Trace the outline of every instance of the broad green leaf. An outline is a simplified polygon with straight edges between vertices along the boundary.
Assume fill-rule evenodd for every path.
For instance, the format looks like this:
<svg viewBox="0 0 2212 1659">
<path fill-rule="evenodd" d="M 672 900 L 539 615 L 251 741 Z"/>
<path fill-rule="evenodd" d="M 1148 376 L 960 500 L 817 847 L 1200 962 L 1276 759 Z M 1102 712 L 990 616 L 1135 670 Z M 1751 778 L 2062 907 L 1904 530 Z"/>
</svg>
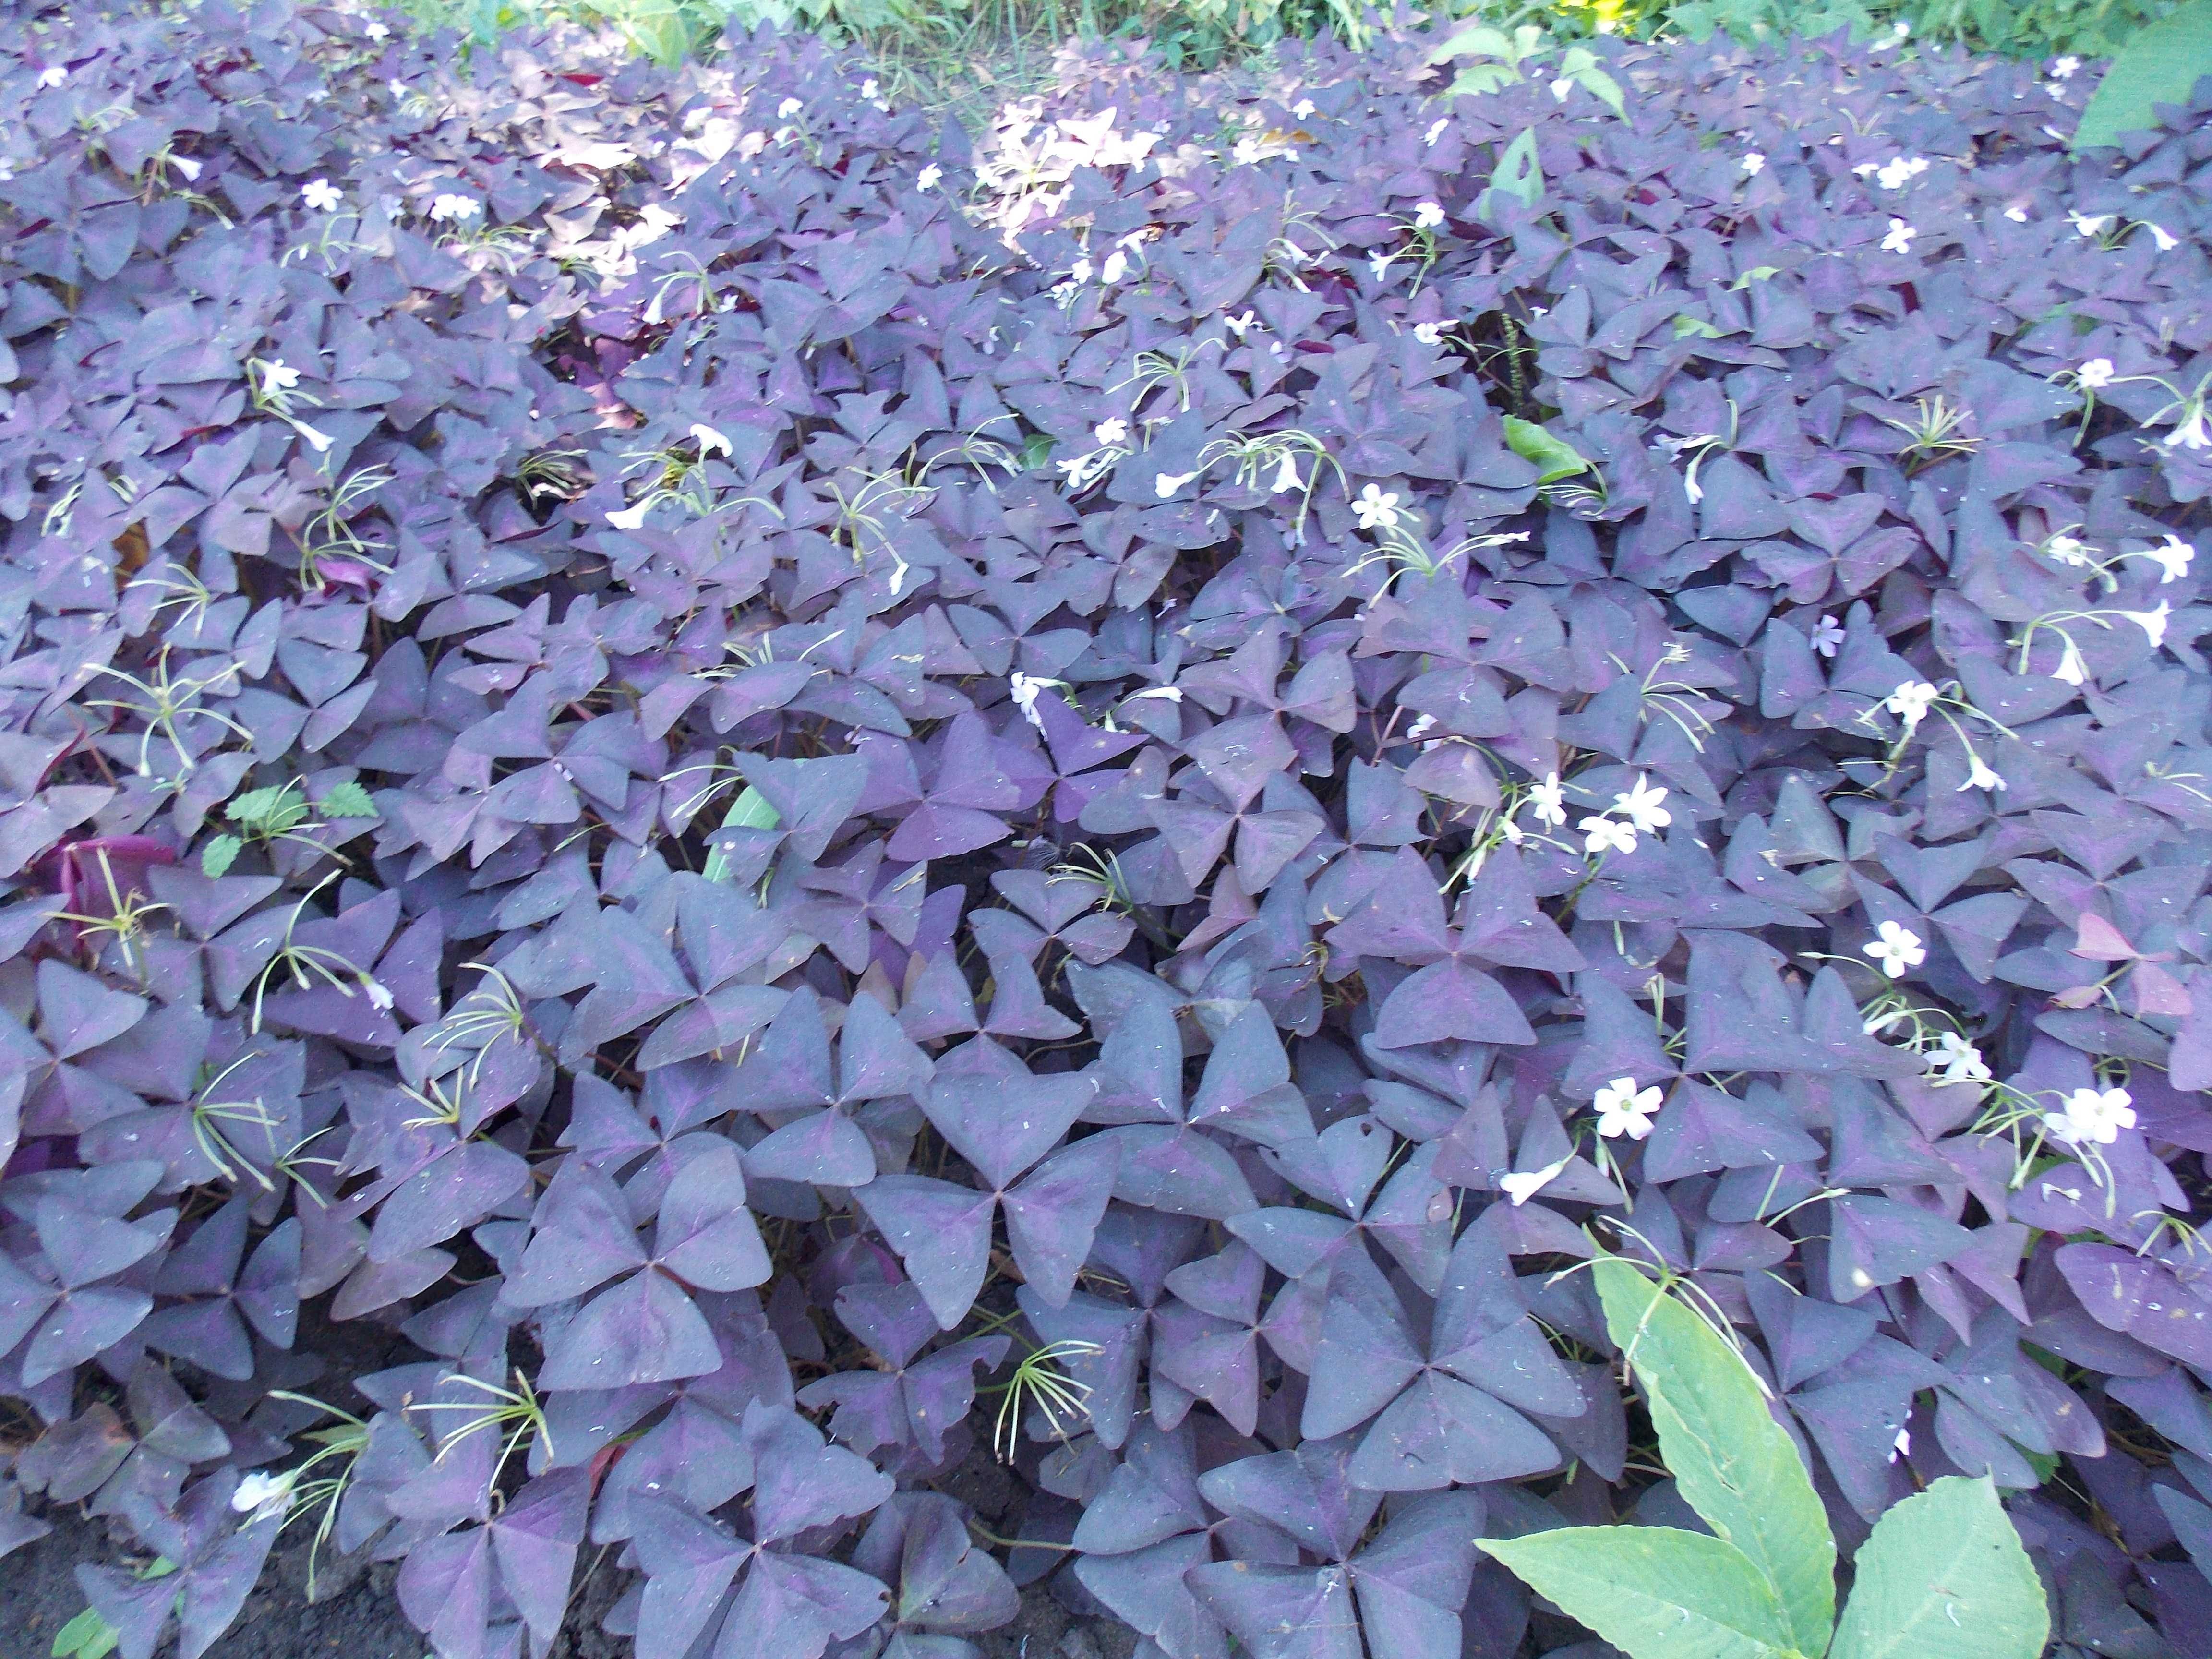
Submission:
<svg viewBox="0 0 2212 1659">
<path fill-rule="evenodd" d="M 1449 90 L 1448 95 L 1483 95 L 1495 93 L 1522 80 L 1519 72 L 1510 65 L 1495 63 L 1479 63 L 1462 69 Z"/>
<path fill-rule="evenodd" d="M 1678 339 L 1694 335 L 1699 338 L 1714 339 L 1723 337 L 1723 331 L 1711 323 L 1687 314 L 1681 314 L 1674 319 L 1674 337 Z"/>
<path fill-rule="evenodd" d="M 1822 1652 L 1834 1627 L 1835 1547 L 1826 1515 L 1794 1443 L 1771 1415 L 1761 1387 L 1742 1358 L 1695 1314 L 1626 1261 L 1607 1257 L 1592 1268 L 1612 1335 L 1645 1386 L 1663 1458 L 1683 1497 L 1717 1534 L 1742 1551 L 1774 1587 L 1796 1648 L 1810 1655 Z"/>
<path fill-rule="evenodd" d="M 2199 77 L 2212 74 L 2212 0 L 2197 0 L 2136 32 L 2118 55 L 2084 111 L 2071 144 L 2075 151 L 2117 144 L 2123 132 L 2155 129 L 2157 103 L 2186 105 Z"/>
<path fill-rule="evenodd" d="M 1430 53 L 1427 61 L 1431 64 L 1440 64 L 1459 57 L 1481 57 L 1508 58 L 1513 55 L 1513 43 L 1503 31 L 1490 24 L 1478 24 L 1456 33 Z"/>
<path fill-rule="evenodd" d="M 2049 1636 L 2050 1616 L 2042 1585 L 1990 1480 L 1954 1476 L 1939 1480 L 1886 1511 L 1856 1557 L 1856 1582 L 1830 1659 L 2037 1659 Z"/>
<path fill-rule="evenodd" d="M 1534 210 L 1543 198 L 1544 181 L 1533 127 L 1525 130 L 1505 148 L 1486 187 L 1474 204 L 1477 216 L 1486 219 L 1492 218 L 1497 198 L 1503 196 L 1518 202 L 1525 210 Z"/>
<path fill-rule="evenodd" d="M 1579 46 L 1569 49 L 1562 58 L 1561 70 L 1563 77 L 1583 88 L 1605 103 L 1617 117 L 1625 118 L 1625 101 L 1619 82 L 1600 66 L 1595 55 L 1587 48 Z"/>
<path fill-rule="evenodd" d="M 749 785 L 740 792 L 724 818 L 721 828 L 771 830 L 780 827 L 780 815 L 758 790 Z M 729 860 L 718 848 L 710 849 L 703 873 L 708 881 L 720 882 L 730 880 Z"/>
<path fill-rule="evenodd" d="M 319 804 L 319 811 L 325 818 L 375 817 L 379 815 L 368 792 L 358 782 L 343 782 L 330 789 Z"/>
<path fill-rule="evenodd" d="M 255 830 L 276 836 L 295 828 L 304 820 L 307 811 L 304 799 L 290 783 L 249 791 L 233 800 L 225 811 L 229 820 Z"/>
<path fill-rule="evenodd" d="M 1769 265 L 1760 265 L 1746 271 L 1729 285 L 1728 292 L 1741 291 L 1753 283 L 1768 281 L 1780 273 L 1780 268 Z"/>
<path fill-rule="evenodd" d="M 210 840 L 203 851 L 200 862 L 204 874 L 210 878 L 219 878 L 227 873 L 243 848 L 241 837 L 228 834 L 218 834 Z"/>
<path fill-rule="evenodd" d="M 1588 470 L 1589 463 L 1564 441 L 1555 437 L 1537 423 L 1507 416 L 1504 421 L 1507 445 L 1515 453 L 1540 467 L 1538 483 L 1547 483 Z"/>
<path fill-rule="evenodd" d="M 1483 1539 L 1479 1545 L 1569 1614 L 1636 1659 L 1780 1659 L 1794 1651 L 1781 1608 L 1759 1570 L 1735 1547 L 1705 1534 L 1668 1528 L 1619 1525 L 1555 1529 L 1508 1540 Z"/>
<path fill-rule="evenodd" d="M 118 1644 L 119 1634 L 96 1609 L 88 1607 L 61 1627 L 49 1649 L 53 1659 L 103 1659 Z"/>
</svg>

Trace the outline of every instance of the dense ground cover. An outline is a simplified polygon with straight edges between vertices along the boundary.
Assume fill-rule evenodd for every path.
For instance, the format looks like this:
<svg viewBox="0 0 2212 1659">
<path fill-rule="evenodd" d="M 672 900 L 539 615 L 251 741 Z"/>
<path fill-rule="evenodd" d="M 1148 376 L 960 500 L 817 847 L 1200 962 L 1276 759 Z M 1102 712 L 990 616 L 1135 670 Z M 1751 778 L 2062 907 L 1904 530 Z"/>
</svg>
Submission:
<svg viewBox="0 0 2212 1659">
<path fill-rule="evenodd" d="M 0 56 L 0 1392 L 13 1406 L 0 1548 L 83 1502 L 169 1569 L 82 1575 L 128 1658 L 216 1644 L 284 1522 L 401 1565 L 397 1594 L 441 1659 L 545 1650 L 585 1559 L 628 1575 L 607 1622 L 645 1655 L 957 1650 L 1038 1580 L 1174 1656 L 1512 1655 L 1574 1642 L 1476 1542 L 1592 1519 L 1680 1520 L 1583 1272 L 1599 1245 L 1659 1265 L 1742 1346 L 1809 1462 L 1846 1552 L 1893 1500 L 1947 1473 L 1992 1474 L 2050 1587 L 2064 1651 L 2203 1653 L 2212 1625 L 2212 1283 L 2204 1279 L 2212 793 L 2197 559 L 2212 480 L 2212 134 L 2201 107 L 2118 154 L 2066 155 L 2089 74 L 1826 43 L 1564 52 L 1505 37 L 1286 47 L 1266 71 L 1186 82 L 1115 48 L 1070 53 L 1057 89 L 971 144 L 811 42 L 761 35 L 714 64 L 665 70 L 557 29 L 474 56 L 351 12 L 210 7 L 168 18 L 41 15 Z M 403 1333 L 418 1358 L 366 1376 L 332 1376 L 295 1337 L 306 1307 Z M 1017 1479 L 1001 1531 L 977 1529 L 947 1476 L 1000 1456 Z"/>
</svg>

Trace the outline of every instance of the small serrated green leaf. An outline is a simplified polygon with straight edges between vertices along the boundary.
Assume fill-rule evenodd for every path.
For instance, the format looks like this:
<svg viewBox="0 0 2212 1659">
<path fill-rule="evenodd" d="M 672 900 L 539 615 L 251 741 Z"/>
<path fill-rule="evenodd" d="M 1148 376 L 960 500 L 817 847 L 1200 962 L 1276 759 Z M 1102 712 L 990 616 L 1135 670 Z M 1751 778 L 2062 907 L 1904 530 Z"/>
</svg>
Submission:
<svg viewBox="0 0 2212 1659">
<path fill-rule="evenodd" d="M 1543 1596 L 1635 1659 L 1782 1659 L 1793 1652 L 1786 1622 L 1771 1587 L 1755 1566 L 1734 1546 L 1704 1534 L 1668 1528 L 1625 1524 L 1553 1529 L 1509 1540 L 1480 1540 L 1480 1547 L 1500 1560 Z"/>
<path fill-rule="evenodd" d="M 200 861 L 203 873 L 210 878 L 220 878 L 228 872 L 243 848 L 243 840 L 236 836 L 226 833 L 215 836 L 203 850 Z"/>
<path fill-rule="evenodd" d="M 319 814 L 325 818 L 358 817 L 362 818 L 379 817 L 378 811 L 367 791 L 358 782 L 341 782 L 331 788 L 318 805 Z"/>
<path fill-rule="evenodd" d="M 226 810 L 227 818 L 256 832 L 278 836 L 297 827 L 307 817 L 307 807 L 296 786 L 289 783 L 249 791 L 233 800 Z"/>
<path fill-rule="evenodd" d="M 1548 483 L 1587 471 L 1591 464 L 1564 441 L 1556 437 L 1537 423 L 1507 416 L 1503 421 L 1508 446 L 1515 453 L 1540 467 L 1538 483 Z"/>
</svg>

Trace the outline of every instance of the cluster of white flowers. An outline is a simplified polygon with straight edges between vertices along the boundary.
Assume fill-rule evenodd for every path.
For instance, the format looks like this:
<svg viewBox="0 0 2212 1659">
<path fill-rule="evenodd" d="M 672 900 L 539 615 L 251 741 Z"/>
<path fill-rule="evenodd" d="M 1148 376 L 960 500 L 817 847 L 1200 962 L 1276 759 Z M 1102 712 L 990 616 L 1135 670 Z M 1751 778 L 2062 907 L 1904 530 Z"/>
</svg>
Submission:
<svg viewBox="0 0 2212 1659">
<path fill-rule="evenodd" d="M 434 198 L 428 214 L 433 222 L 442 222 L 465 221 L 480 216 L 482 210 L 482 204 L 471 196 L 456 193 L 443 193 Z"/>
<path fill-rule="evenodd" d="M 1672 822 L 1671 814 L 1662 805 L 1670 792 L 1652 787 L 1647 775 L 1639 775 L 1631 791 L 1615 796 L 1613 805 L 1602 812 L 1583 817 L 1577 827 L 1584 836 L 1584 852 L 1593 855 L 1617 850 L 1626 855 L 1636 852 L 1638 835 L 1656 835 Z M 1621 813 L 1625 821 L 1616 820 L 1610 814 Z"/>
<path fill-rule="evenodd" d="M 1886 191 L 1894 191 L 1901 188 L 1911 179 L 1927 172 L 1931 165 L 1926 157 L 1898 155 L 1883 163 L 1862 163 L 1853 169 L 1855 174 L 1863 178 L 1871 174 L 1879 186 Z"/>
<path fill-rule="evenodd" d="M 2063 1099 L 2060 1109 L 2044 1115 L 2044 1128 L 2051 1137 L 2071 1146 L 2116 1144 L 2121 1130 L 2136 1127 L 2137 1120 L 2128 1090 L 2118 1087 L 2100 1090 L 2092 1087 L 2075 1088 Z"/>
</svg>

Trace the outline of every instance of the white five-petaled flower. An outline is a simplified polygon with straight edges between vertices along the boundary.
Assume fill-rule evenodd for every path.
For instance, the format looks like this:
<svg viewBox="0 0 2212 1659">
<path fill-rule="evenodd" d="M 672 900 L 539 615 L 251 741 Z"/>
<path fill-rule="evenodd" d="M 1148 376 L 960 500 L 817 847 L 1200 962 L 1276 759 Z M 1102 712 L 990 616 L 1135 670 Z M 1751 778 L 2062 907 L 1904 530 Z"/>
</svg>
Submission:
<svg viewBox="0 0 2212 1659">
<path fill-rule="evenodd" d="M 2006 789 L 2007 786 L 2002 776 L 1990 768 L 1978 753 L 1970 748 L 1966 750 L 1969 769 L 1967 779 L 1954 793 L 1961 793 L 1968 789 L 1991 791 Z"/>
<path fill-rule="evenodd" d="M 1559 773 L 1553 770 L 1542 781 L 1529 786 L 1528 799 L 1532 814 L 1539 823 L 1552 828 L 1562 826 L 1567 822 L 1563 797 L 1563 785 Z"/>
<path fill-rule="evenodd" d="M 2053 61 L 2051 72 L 2056 78 L 2063 80 L 2070 78 L 2080 68 L 2080 59 L 2073 54 L 2061 55 Z"/>
<path fill-rule="evenodd" d="M 264 1470 L 254 1470 L 243 1474 L 231 1498 L 230 1507 L 238 1513 L 256 1513 L 288 1504 L 297 1477 L 296 1472 L 273 1473 Z"/>
<path fill-rule="evenodd" d="M 1929 1075 L 1938 1086 L 1965 1082 L 1980 1082 L 1990 1080 L 1991 1073 L 1978 1048 L 1958 1032 L 1947 1030 L 1939 1034 L 1937 1050 L 1926 1056 Z"/>
<path fill-rule="evenodd" d="M 1584 817 L 1578 826 L 1585 837 L 1585 850 L 1587 854 L 1599 854 L 1616 850 L 1625 854 L 1634 854 L 1637 845 L 1637 831 L 1632 824 L 1617 822 L 1601 815 Z"/>
<path fill-rule="evenodd" d="M 1431 125 L 1425 136 L 1424 141 L 1425 146 L 1433 147 L 1449 125 L 1449 118 L 1439 118 Z"/>
<path fill-rule="evenodd" d="M 1376 484 L 1370 483 L 1350 504 L 1362 530 L 1371 531 L 1395 527 L 1399 520 L 1399 497 L 1395 492 L 1382 492 Z"/>
<path fill-rule="evenodd" d="M 1616 795 L 1613 810 L 1623 813 L 1640 833 L 1656 834 L 1671 823 L 1671 813 L 1662 805 L 1669 793 L 1666 788 L 1652 788 L 1647 775 L 1639 775 L 1631 792 Z"/>
<path fill-rule="evenodd" d="M 1877 939 L 1862 947 L 1864 952 L 1877 962 L 1890 978 L 1901 978 L 1907 969 L 1922 965 L 1928 955 L 1919 935 L 1893 920 L 1880 923 Z"/>
<path fill-rule="evenodd" d="M 2160 566 L 2160 584 L 2169 583 L 2188 574 L 2195 553 L 2193 545 L 2168 532 L 2163 545 L 2145 550 L 2139 556 L 2151 560 Z"/>
<path fill-rule="evenodd" d="M 1443 225 L 1445 221 L 1445 214 L 1440 204 L 1433 201 L 1424 201 L 1416 208 L 1413 222 L 1418 228 L 1433 228 Z"/>
<path fill-rule="evenodd" d="M 321 212 L 335 212 L 343 202 L 343 194 L 325 179 L 317 178 L 303 186 L 301 193 L 306 206 L 313 210 Z"/>
<path fill-rule="evenodd" d="M 1533 1171 L 1507 1173 L 1500 1177 L 1500 1185 L 1513 1206 L 1517 1207 L 1553 1181 L 1564 1170 L 1568 1160 L 1563 1158 L 1540 1170 Z"/>
<path fill-rule="evenodd" d="M 1762 172 L 1766 163 L 1766 157 L 1759 152 L 1753 151 L 1746 154 L 1741 160 L 1740 166 L 1747 175 L 1756 176 Z"/>
<path fill-rule="evenodd" d="M 1443 331 L 1447 325 L 1442 322 L 1425 322 L 1415 325 L 1413 331 L 1415 337 L 1420 343 L 1433 346 L 1441 343 Z"/>
<path fill-rule="evenodd" d="M 1901 254 L 1909 252 L 1911 241 L 1917 234 L 1917 229 L 1903 219 L 1893 217 L 1889 222 L 1889 228 L 1880 246 L 1883 251 Z"/>
<path fill-rule="evenodd" d="M 1940 695 L 1936 687 L 1925 682 L 1907 681 L 1900 684 L 1881 706 L 1900 720 L 1907 735 L 1911 734 L 1925 717 L 1929 708 Z"/>
<path fill-rule="evenodd" d="M 1824 658 L 1833 658 L 1846 638 L 1846 630 L 1833 615 L 1823 615 L 1819 619 L 1813 632 L 1812 643 L 1816 652 Z"/>
<path fill-rule="evenodd" d="M 52 88 L 61 87 L 67 81 L 68 70 L 65 66 L 58 64 L 50 66 L 42 70 L 38 78 L 38 86 L 41 88 Z"/>
<path fill-rule="evenodd" d="M 1660 1110 L 1663 1093 L 1656 1085 L 1639 1090 L 1632 1076 L 1616 1078 L 1596 1091 L 1592 1104 L 1598 1115 L 1597 1132 L 1601 1138 L 1612 1139 L 1625 1135 L 1639 1141 L 1651 1134 L 1653 1116 Z"/>
<path fill-rule="evenodd" d="M 2162 599 L 2154 611 L 2120 611 L 2118 614 L 2142 628 L 2154 650 L 2162 647 L 2172 611 L 2170 603 Z"/>
<path fill-rule="evenodd" d="M 1156 498 L 1164 501 L 1171 498 L 1185 485 L 1199 476 L 1196 471 L 1182 474 L 1171 474 L 1164 472 L 1158 475 L 1156 482 Z"/>
<path fill-rule="evenodd" d="M 2090 1143 L 2109 1146 L 2117 1142 L 2121 1130 L 2136 1127 L 2137 1120 L 2128 1090 L 2118 1087 L 2100 1090 L 2090 1086 L 2074 1090 L 2064 1098 L 2060 1110 L 2045 1114 L 2045 1128 L 2055 1138 L 2075 1146 Z"/>
<path fill-rule="evenodd" d="M 286 391 L 297 387 L 301 380 L 300 371 L 288 365 L 280 358 L 265 362 L 262 366 L 264 391 Z"/>
<path fill-rule="evenodd" d="M 1128 264 L 1127 257 L 1122 250 L 1116 248 L 1107 255 L 1101 266 L 1099 274 L 1102 283 L 1109 286 L 1118 283 L 1127 273 Z"/>
<path fill-rule="evenodd" d="M 1103 448 L 1126 445 L 1130 434 L 1127 419 L 1114 416 L 1095 426 L 1093 434 L 1095 442 Z"/>
<path fill-rule="evenodd" d="M 943 175 L 943 169 L 938 164 L 933 163 L 925 167 L 918 176 L 917 184 L 919 189 L 925 191 L 931 190 L 939 183 Z"/>
<path fill-rule="evenodd" d="M 1304 483 L 1297 469 L 1295 455 L 1286 451 L 1281 458 L 1276 476 L 1271 486 L 1271 493 L 1279 494 L 1302 488 Z"/>
<path fill-rule="evenodd" d="M 481 204 L 473 198 L 459 193 L 444 193 L 434 197 L 429 210 L 429 217 L 434 222 L 442 222 L 471 219 L 481 215 Z"/>
<path fill-rule="evenodd" d="M 776 110 L 776 118 L 780 121 L 787 120 L 799 113 L 803 107 L 803 100 L 794 96 L 788 96 L 780 101 Z"/>
<path fill-rule="evenodd" d="M 2081 387 L 2090 390 L 2102 389 L 2111 384 L 2115 376 L 2115 365 L 2110 358 L 2098 357 L 2085 362 L 2076 372 L 2076 380 Z"/>
</svg>

